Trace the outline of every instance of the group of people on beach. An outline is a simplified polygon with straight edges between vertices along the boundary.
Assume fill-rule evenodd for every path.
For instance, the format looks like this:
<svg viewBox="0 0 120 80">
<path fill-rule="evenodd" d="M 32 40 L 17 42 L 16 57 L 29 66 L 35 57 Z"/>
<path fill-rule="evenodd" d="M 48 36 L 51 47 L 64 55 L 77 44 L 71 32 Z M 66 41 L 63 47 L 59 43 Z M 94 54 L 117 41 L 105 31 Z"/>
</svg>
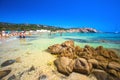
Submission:
<svg viewBox="0 0 120 80">
<path fill-rule="evenodd" d="M 9 38 L 15 36 L 19 36 L 19 38 L 25 38 L 26 36 L 26 31 L 18 32 L 15 31 L 11 32 L 1 31 L 0 34 L 0 39 L 4 39 Z"/>
<path fill-rule="evenodd" d="M 21 39 L 22 38 L 26 38 L 26 35 L 30 35 L 34 33 L 33 31 L 33 33 L 29 31 L 8 31 L 10 32 L 6 31 L 0 31 L 0 39 L 4 39 L 9 38 L 15 36 L 19 37 Z M 55 32 L 50 32 L 49 36 L 50 35 L 55 34 Z M 61 37 L 63 34 L 63 32 L 58 32 L 60 35 Z"/>
<path fill-rule="evenodd" d="M 0 39 L 3 39 L 8 38 L 14 36 L 18 36 L 18 33 L 16 32 L 12 32 L 10 33 L 5 31 L 1 31 L 0 34 Z"/>
</svg>

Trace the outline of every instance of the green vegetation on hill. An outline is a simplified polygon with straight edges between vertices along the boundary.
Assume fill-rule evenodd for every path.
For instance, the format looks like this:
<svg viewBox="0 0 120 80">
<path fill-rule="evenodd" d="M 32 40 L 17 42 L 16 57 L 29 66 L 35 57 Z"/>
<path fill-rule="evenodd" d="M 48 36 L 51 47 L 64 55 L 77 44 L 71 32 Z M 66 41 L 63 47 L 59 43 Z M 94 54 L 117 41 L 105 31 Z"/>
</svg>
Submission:
<svg viewBox="0 0 120 80">
<path fill-rule="evenodd" d="M 25 30 L 25 31 L 32 30 L 36 30 L 45 29 L 53 31 L 60 30 L 66 30 L 63 28 L 52 26 L 39 25 L 33 24 L 18 24 L 8 23 L 0 22 L 0 31 L 5 30 L 12 30 L 10 31 L 14 30 L 18 31 Z"/>
</svg>

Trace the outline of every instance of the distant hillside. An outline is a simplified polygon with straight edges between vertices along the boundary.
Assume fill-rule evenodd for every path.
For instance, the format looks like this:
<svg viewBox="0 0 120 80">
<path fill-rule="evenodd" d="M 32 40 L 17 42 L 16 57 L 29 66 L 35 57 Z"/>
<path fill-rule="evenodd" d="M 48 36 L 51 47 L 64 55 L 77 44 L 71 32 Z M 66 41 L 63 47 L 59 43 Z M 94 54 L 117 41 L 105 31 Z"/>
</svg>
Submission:
<svg viewBox="0 0 120 80">
<path fill-rule="evenodd" d="M 35 30 L 39 30 L 44 29 L 53 31 L 62 32 L 81 32 L 83 33 L 86 32 L 84 33 L 89 32 L 91 33 L 98 32 L 96 29 L 90 28 L 85 27 L 87 28 L 73 28 L 67 29 L 54 26 L 43 25 L 39 24 L 20 24 L 10 23 L 0 22 L 0 31 L 4 30 L 7 31 L 8 30 L 13 31 L 13 30 L 17 31 L 21 31 L 25 30 L 23 31 Z"/>
<path fill-rule="evenodd" d="M 66 30 L 63 28 L 53 26 L 49 26 L 37 24 L 20 24 L 10 23 L 0 22 L 0 31 L 5 30 L 27 30 L 25 31 L 30 30 L 36 30 L 45 29 L 53 31 L 60 30 Z"/>
</svg>

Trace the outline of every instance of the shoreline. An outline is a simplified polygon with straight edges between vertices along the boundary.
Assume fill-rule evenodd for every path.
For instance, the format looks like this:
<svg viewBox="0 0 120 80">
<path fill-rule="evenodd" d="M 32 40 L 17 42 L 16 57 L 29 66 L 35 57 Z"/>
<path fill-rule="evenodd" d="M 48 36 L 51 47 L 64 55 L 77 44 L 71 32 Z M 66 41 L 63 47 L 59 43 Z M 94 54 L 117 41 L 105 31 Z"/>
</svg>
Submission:
<svg viewBox="0 0 120 80">
<path fill-rule="evenodd" d="M 53 62 L 57 57 L 53 55 L 48 52 L 45 51 L 48 47 L 53 45 L 56 44 L 60 44 L 67 40 L 62 37 L 52 38 L 47 37 L 49 38 L 43 38 L 32 40 L 31 41 L 26 39 L 25 41 L 23 40 L 19 40 L 19 39 L 11 41 L 7 43 L 3 44 L 0 47 L 2 49 L 2 53 L 0 53 L 1 54 L 0 61 L 0 65 L 7 60 L 14 60 L 16 61 L 12 64 L 5 67 L 0 67 L 0 71 L 3 70 L 9 69 L 11 70 L 10 74 L 3 78 L 6 80 L 12 76 L 21 77 L 22 80 L 39 80 L 37 79 L 43 75 L 47 75 L 46 76 L 49 80 L 53 80 L 55 78 L 57 80 L 63 79 L 68 80 L 74 76 L 79 75 L 80 77 L 80 75 L 85 78 L 87 77 L 87 79 L 85 80 L 89 80 L 88 77 L 88 76 L 77 73 L 74 73 L 69 76 L 69 77 L 62 74 L 58 72 Z M 82 43 L 75 42 L 75 46 L 77 45 L 81 47 L 82 47 L 86 44 L 83 45 Z M 32 67 L 32 72 L 31 70 Z M 120 51 L 119 49 L 118 51 Z"/>
</svg>

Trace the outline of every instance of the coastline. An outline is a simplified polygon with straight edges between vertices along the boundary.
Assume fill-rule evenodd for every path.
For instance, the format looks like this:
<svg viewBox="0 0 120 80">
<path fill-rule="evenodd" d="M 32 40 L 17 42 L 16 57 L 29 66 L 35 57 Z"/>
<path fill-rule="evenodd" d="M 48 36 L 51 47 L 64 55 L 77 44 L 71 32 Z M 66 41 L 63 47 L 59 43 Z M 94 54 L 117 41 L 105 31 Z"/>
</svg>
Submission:
<svg viewBox="0 0 120 80">
<path fill-rule="evenodd" d="M 27 40 L 21 39 L 21 40 L 17 38 L 18 39 L 2 44 L 2 46 L 0 46 L 1 51 L 2 50 L 0 54 L 0 64 L 1 64 L 7 60 L 11 60 L 11 59 L 15 60 L 17 59 L 19 60 L 11 65 L 4 67 L 0 67 L 0 71 L 1 70 L 9 69 L 12 70 L 10 74 L 3 78 L 6 80 L 8 78 L 9 78 L 14 75 L 19 77 L 20 76 L 22 80 L 38 80 L 38 78 L 42 75 L 46 75 L 46 77 L 50 80 L 57 79 L 55 80 L 63 79 L 61 78 L 68 80 L 66 79 L 70 80 L 66 76 L 58 72 L 56 68 L 53 63 L 56 58 L 57 57 L 52 55 L 48 52 L 46 52 L 46 49 L 50 46 L 56 44 L 60 44 L 67 40 L 63 38 L 65 37 L 63 36 L 58 36 L 60 37 L 50 38 L 43 38 L 31 40 L 25 39 Z M 75 42 L 75 45 L 77 45 L 83 48 L 86 43 L 82 44 L 84 43 Z M 94 45 L 88 44 L 94 47 L 95 47 L 100 44 Z M 34 66 L 34 69 L 31 71 L 28 70 L 31 69 L 32 66 Z M 72 75 L 73 78 L 75 75 L 76 74 L 77 76 L 77 73 L 76 73 Z M 84 77 L 86 78 L 86 76 L 81 76 Z M 88 77 L 86 80 L 88 79 L 89 80 Z M 79 75 L 80 77 L 80 74 Z"/>
</svg>

